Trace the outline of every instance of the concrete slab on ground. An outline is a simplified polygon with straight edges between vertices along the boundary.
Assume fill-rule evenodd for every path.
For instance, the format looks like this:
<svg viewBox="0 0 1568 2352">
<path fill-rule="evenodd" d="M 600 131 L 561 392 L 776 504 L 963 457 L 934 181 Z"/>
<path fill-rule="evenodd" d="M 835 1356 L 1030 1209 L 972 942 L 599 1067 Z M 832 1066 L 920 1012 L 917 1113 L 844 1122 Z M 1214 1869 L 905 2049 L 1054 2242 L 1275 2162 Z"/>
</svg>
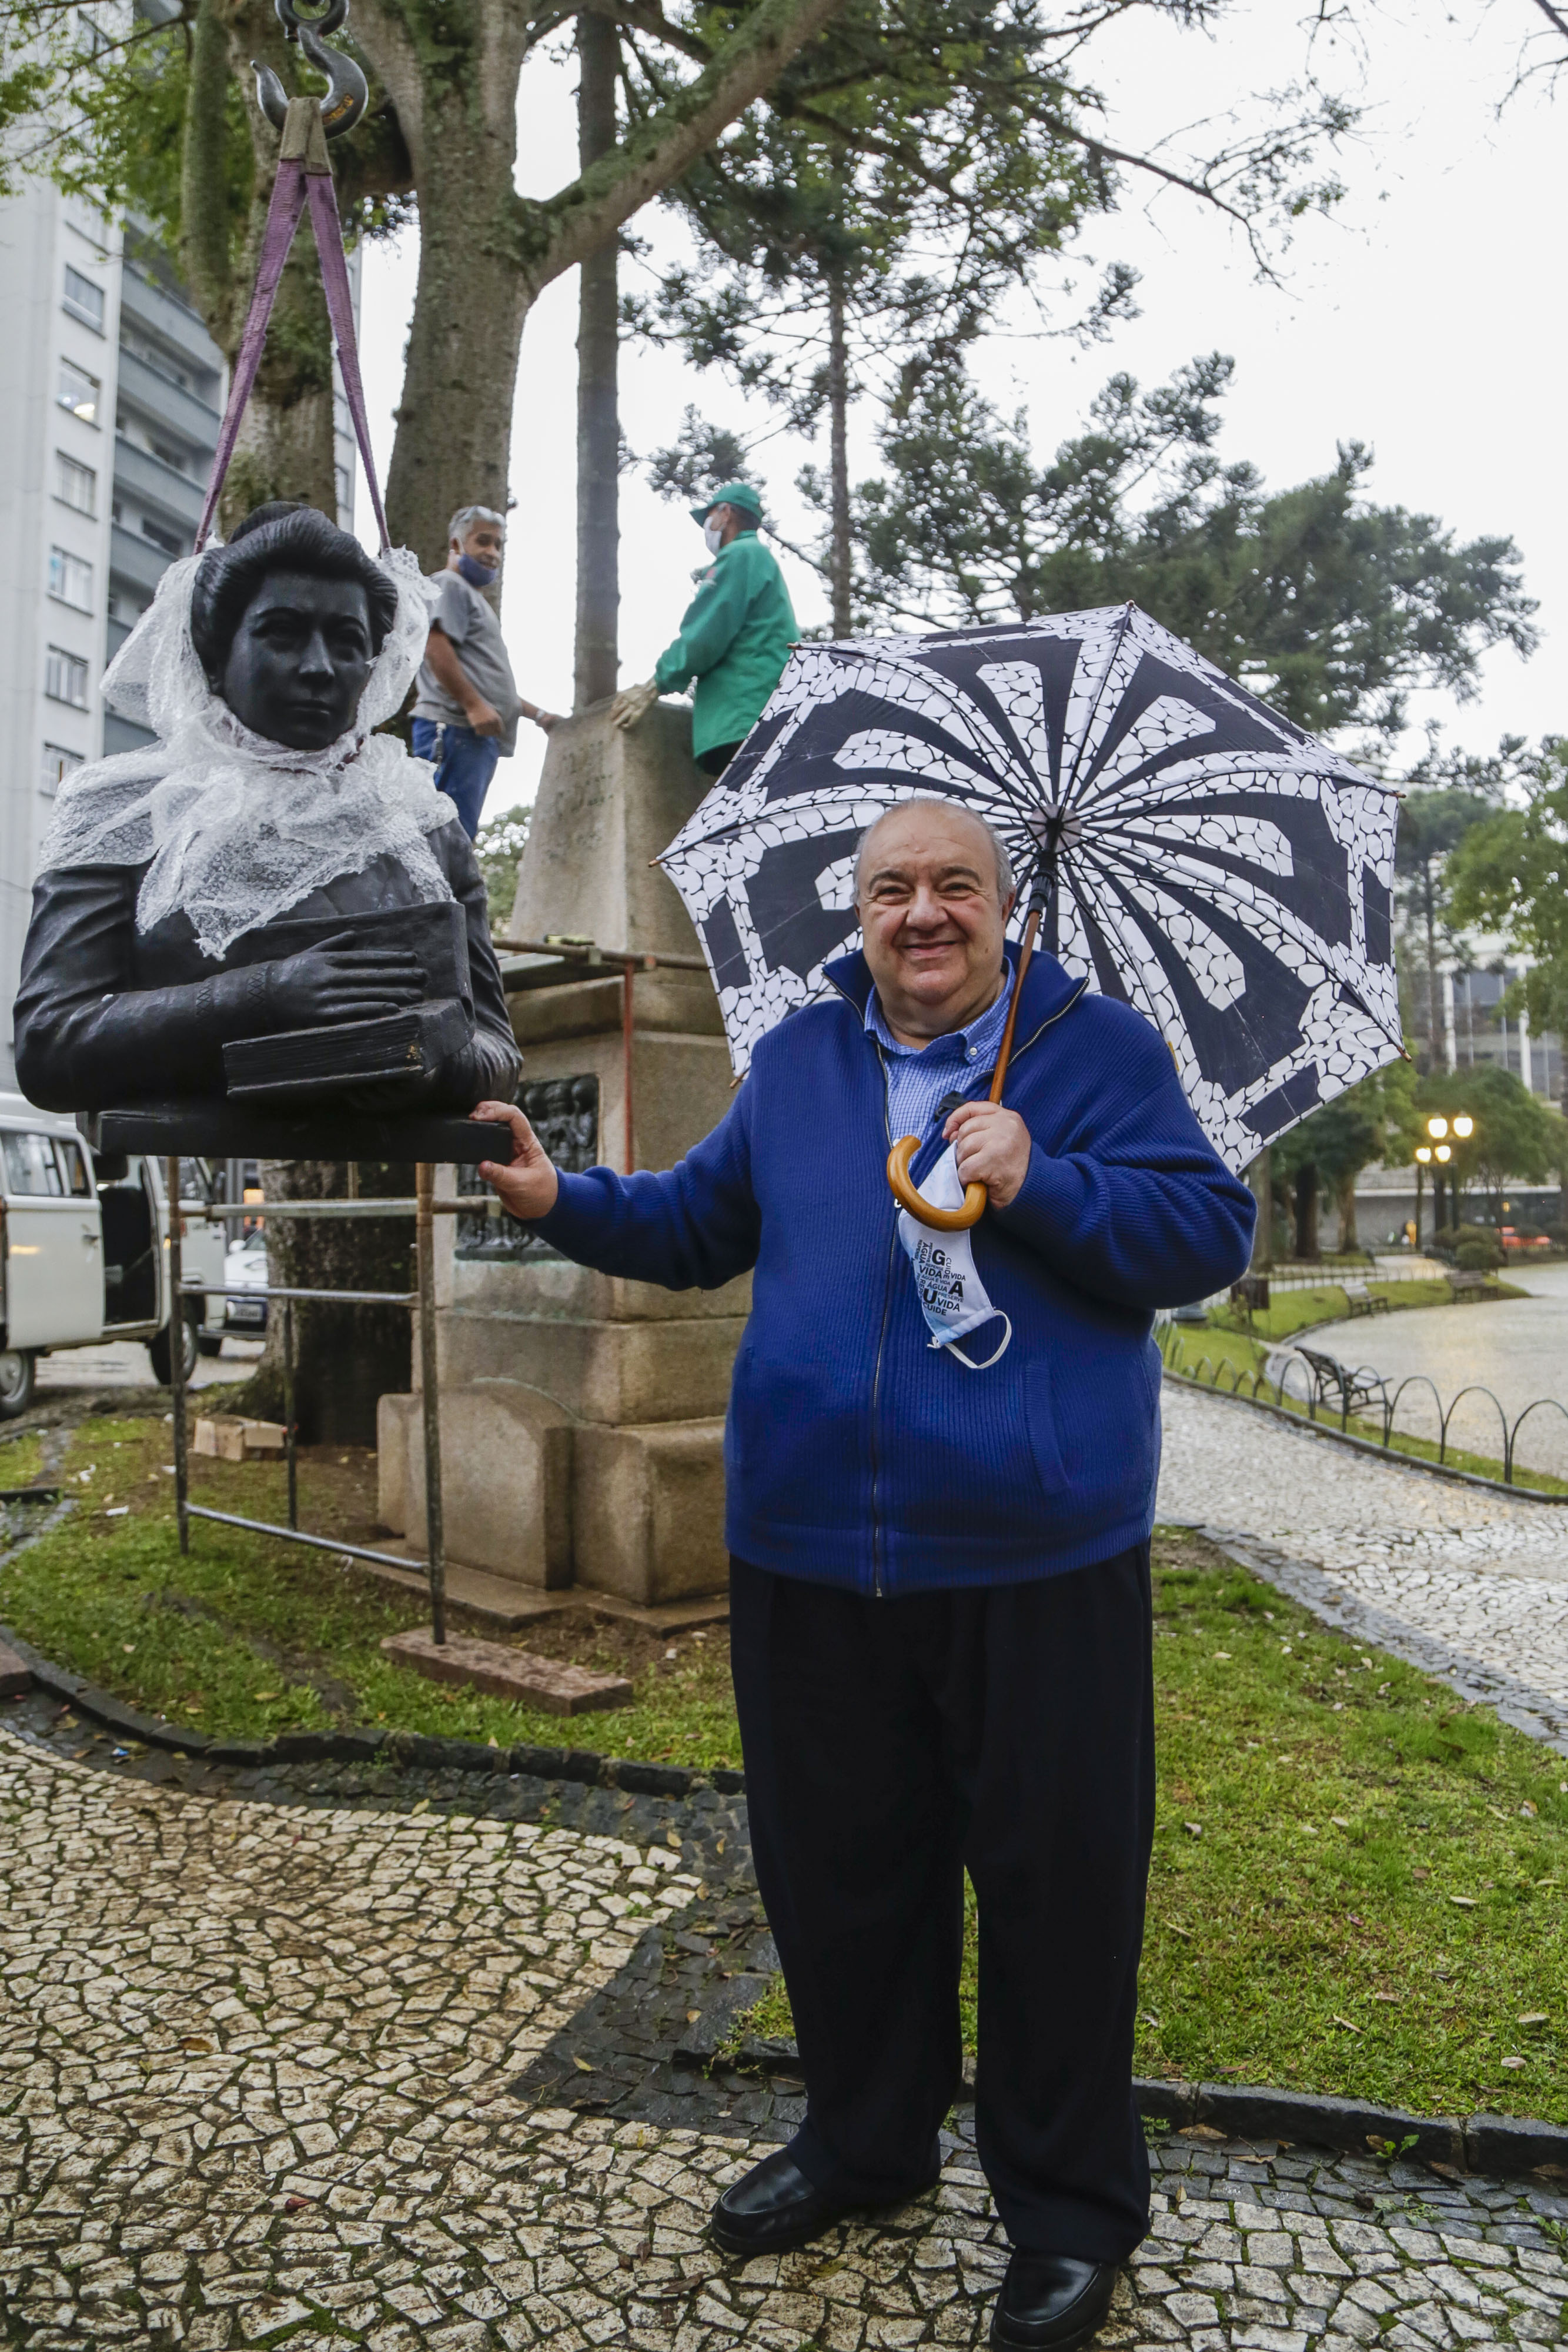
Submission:
<svg viewBox="0 0 1568 2352">
<path fill-rule="evenodd" d="M 470 1687 L 564 1717 L 630 1705 L 633 1696 L 632 1684 L 623 1676 L 595 1673 L 573 1664 L 454 1632 L 438 1644 L 431 1629 L 420 1628 L 382 1639 L 382 1653 L 434 1681 Z"/>
</svg>

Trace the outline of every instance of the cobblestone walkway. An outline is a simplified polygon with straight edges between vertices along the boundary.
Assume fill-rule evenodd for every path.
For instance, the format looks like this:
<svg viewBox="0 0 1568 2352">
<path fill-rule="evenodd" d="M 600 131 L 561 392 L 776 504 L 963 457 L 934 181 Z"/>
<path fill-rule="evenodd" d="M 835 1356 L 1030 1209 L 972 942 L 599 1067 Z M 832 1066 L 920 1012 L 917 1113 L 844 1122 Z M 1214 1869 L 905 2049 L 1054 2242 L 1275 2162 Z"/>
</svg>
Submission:
<svg viewBox="0 0 1568 2352">
<path fill-rule="evenodd" d="M 1161 1397 L 1166 1435 L 1158 1503 L 1162 1519 L 1197 1523 L 1319 1571 L 1377 1616 L 1364 1622 L 1368 1636 L 1449 1675 L 1473 1694 L 1504 1697 L 1504 1713 L 1531 1709 L 1550 1737 L 1568 1741 L 1568 1507 L 1519 1500 L 1378 1461 L 1286 1425 L 1249 1405 L 1211 1397 L 1166 1381 Z M 1418 1638 L 1401 1643 L 1401 1626 Z M 1313 1606 L 1323 1596 L 1300 1591 Z"/>
<path fill-rule="evenodd" d="M 196 1791 L 70 1760 L 57 1751 L 73 1729 L 30 1700 L 0 1729 L 0 2341 L 8 2347 L 316 2352 L 489 2352 L 541 2343 L 702 2352 L 741 2343 L 791 2352 L 981 2343 L 1006 2252 L 958 2111 L 940 2188 L 877 2227 L 844 2227 L 802 2255 L 742 2266 L 724 2262 L 702 2235 L 712 2197 L 800 2112 L 792 2089 L 672 2075 L 657 2043 L 685 1970 L 711 1965 L 716 1937 L 752 1935 L 742 1820 L 732 1808 L 472 1780 L 465 1810 L 444 1781 L 394 1807 L 385 1785 L 342 1770 L 290 1802 Z M 1328 2352 L 1385 2343 L 1401 2352 L 1563 2341 L 1568 2200 L 1552 2184 L 1499 2184 L 1184 2134 L 1157 2137 L 1155 2231 L 1124 2277 L 1104 2345 L 1190 2347 L 1197 2352 Z M 632 1836 L 540 1820 L 571 1803 L 589 1820 L 617 1805 Z"/>
</svg>

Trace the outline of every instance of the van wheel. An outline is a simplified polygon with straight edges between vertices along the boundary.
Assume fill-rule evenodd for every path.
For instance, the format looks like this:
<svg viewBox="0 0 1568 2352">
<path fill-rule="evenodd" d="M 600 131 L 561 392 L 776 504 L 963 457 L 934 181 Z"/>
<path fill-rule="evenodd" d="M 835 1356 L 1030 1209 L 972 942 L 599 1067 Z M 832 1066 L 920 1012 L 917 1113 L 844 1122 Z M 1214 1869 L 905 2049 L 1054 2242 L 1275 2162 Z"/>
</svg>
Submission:
<svg viewBox="0 0 1568 2352">
<path fill-rule="evenodd" d="M 33 1402 L 36 1381 L 36 1355 L 34 1351 L 8 1349 L 0 1351 L 0 1419 L 15 1418 L 24 1412 Z"/>
<path fill-rule="evenodd" d="M 170 1340 L 171 1327 L 166 1326 L 147 1342 L 154 1378 L 161 1386 L 171 1385 L 173 1368 Z M 182 1312 L 176 1325 L 182 1350 L 181 1367 L 182 1380 L 189 1381 L 198 1359 L 197 1326 L 188 1314 Z"/>
</svg>

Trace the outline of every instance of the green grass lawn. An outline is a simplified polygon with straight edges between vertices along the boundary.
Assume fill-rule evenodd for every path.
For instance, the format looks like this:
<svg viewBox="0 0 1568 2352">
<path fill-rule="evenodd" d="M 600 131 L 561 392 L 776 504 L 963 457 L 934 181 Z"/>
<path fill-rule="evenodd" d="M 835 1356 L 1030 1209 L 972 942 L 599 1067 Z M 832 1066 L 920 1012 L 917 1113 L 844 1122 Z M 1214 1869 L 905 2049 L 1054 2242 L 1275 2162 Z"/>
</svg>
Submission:
<svg viewBox="0 0 1568 2352">
<path fill-rule="evenodd" d="M 65 1521 L 0 1570 L 0 1618 L 47 1654 L 141 1708 L 229 1739 L 264 1739 L 281 1730 L 371 1724 L 486 1742 L 593 1748 L 632 1757 L 710 1766 L 739 1763 L 723 1629 L 667 1641 L 577 1612 L 532 1626 L 518 1645 L 634 1675 L 637 1696 L 632 1707 L 568 1718 L 433 1684 L 382 1655 L 382 1637 L 429 1622 L 420 1594 L 389 1586 L 331 1556 L 194 1520 L 188 1556 L 179 1556 L 174 1522 L 170 1428 L 163 1421 L 96 1419 L 73 1433 L 58 1476 L 78 1506 Z M 300 1465 L 301 1524 L 312 1532 L 365 1543 L 373 1539 L 374 1455 L 331 1449 L 306 1451 Z M 256 1518 L 287 1518 L 283 1466 L 192 1459 L 193 1499 Z"/>
<path fill-rule="evenodd" d="M 1226 2079 L 1351 2096 L 1431 2114 L 1491 2109 L 1568 2120 L 1568 1762 L 1382 1653 L 1352 1645 L 1192 1535 L 1166 1529 L 1155 1541 L 1159 1799 L 1135 2056 L 1139 2073 L 1177 2080 Z M 789 2000 L 779 1982 L 742 2023 L 747 2032 L 789 2035 Z M 975 2048 L 973 1893 L 961 2001 L 967 2048 Z"/>
<path fill-rule="evenodd" d="M 1568 2121 L 1568 1762 L 1411 1669 L 1346 1642 L 1189 1532 L 1165 1529 L 1155 1541 L 1160 1794 L 1136 2054 L 1140 2072 L 1342 2093 L 1433 2113 L 1493 2108 Z M 702 1765 L 740 1761 L 723 1629 L 666 1640 L 576 1611 L 518 1637 L 519 1644 L 630 1673 L 635 1705 L 565 1720 L 432 1685 L 382 1658 L 381 1637 L 422 1621 L 418 1601 L 334 1559 L 198 1522 L 185 1559 L 175 1546 L 166 1423 L 100 1420 L 74 1433 L 59 1475 L 81 1500 L 68 1519 L 0 1569 L 0 1618 L 51 1656 L 139 1706 L 232 1738 L 259 1738 L 286 1727 L 380 1723 L 509 1745 L 529 1740 Z M 301 1470 L 306 1525 L 350 1538 L 368 1532 L 369 1456 L 315 1454 Z M 198 1497 L 256 1516 L 282 1515 L 282 1470 L 200 1462 Z M 780 1991 L 756 2020 L 762 2031 L 789 2030 Z M 974 2035 L 972 1950 L 964 1991 L 967 2035 Z"/>
</svg>

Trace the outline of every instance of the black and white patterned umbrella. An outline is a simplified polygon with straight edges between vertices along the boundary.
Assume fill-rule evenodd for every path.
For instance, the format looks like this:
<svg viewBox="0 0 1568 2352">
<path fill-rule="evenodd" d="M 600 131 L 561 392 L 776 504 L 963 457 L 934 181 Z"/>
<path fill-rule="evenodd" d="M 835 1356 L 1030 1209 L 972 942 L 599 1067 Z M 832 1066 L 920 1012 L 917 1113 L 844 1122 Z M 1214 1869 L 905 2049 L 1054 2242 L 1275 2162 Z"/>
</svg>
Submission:
<svg viewBox="0 0 1568 2352">
<path fill-rule="evenodd" d="M 662 857 L 702 937 L 737 1072 L 775 1022 L 823 990 L 822 963 L 859 941 L 851 877 L 862 834 L 879 814 L 916 792 L 948 797 L 984 814 L 1006 842 L 1021 885 L 1013 929 L 1020 930 L 1031 889 L 1044 910 L 1040 939 L 1071 970 L 1144 1013 L 1167 1041 L 1197 1117 L 1222 1158 L 1238 1170 L 1298 1120 L 1403 1051 L 1391 928 L 1396 796 L 1260 702 L 1131 604 L 984 628 L 800 646 L 744 747 Z"/>
</svg>

